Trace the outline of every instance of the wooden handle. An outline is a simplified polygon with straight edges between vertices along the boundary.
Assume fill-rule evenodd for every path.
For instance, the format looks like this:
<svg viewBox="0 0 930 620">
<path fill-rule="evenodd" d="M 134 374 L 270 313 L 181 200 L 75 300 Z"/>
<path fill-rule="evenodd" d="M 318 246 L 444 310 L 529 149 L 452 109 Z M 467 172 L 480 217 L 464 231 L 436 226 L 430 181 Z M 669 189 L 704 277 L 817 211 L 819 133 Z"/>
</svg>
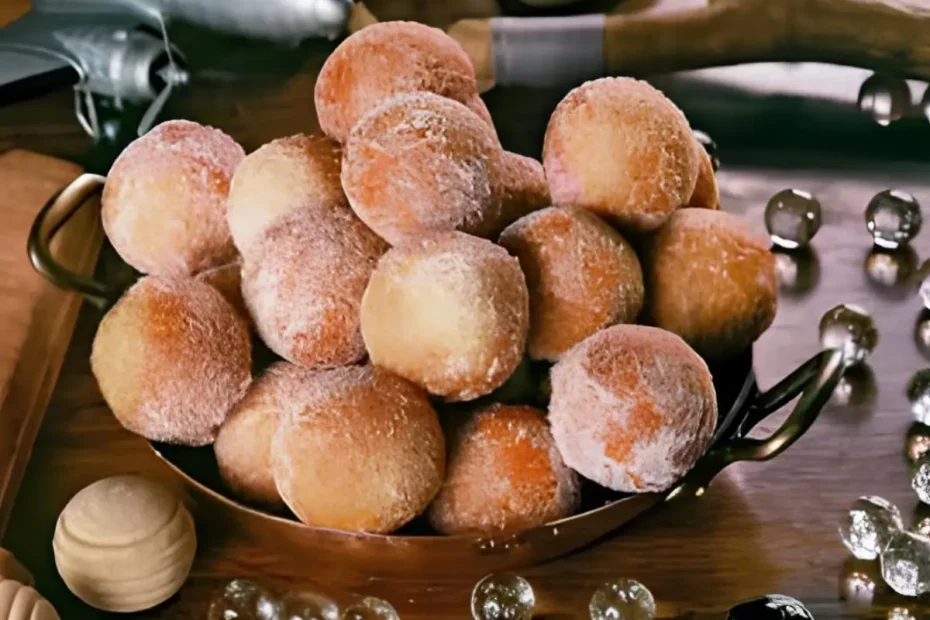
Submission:
<svg viewBox="0 0 930 620">
<path fill-rule="evenodd" d="M 696 8 L 680 8 L 684 3 L 679 0 L 663 0 L 642 11 L 606 16 L 604 54 L 607 73 L 640 74 L 727 65 L 747 62 L 808 61 L 853 65 L 918 78 L 930 78 L 930 6 L 878 0 L 717 0 Z"/>
</svg>

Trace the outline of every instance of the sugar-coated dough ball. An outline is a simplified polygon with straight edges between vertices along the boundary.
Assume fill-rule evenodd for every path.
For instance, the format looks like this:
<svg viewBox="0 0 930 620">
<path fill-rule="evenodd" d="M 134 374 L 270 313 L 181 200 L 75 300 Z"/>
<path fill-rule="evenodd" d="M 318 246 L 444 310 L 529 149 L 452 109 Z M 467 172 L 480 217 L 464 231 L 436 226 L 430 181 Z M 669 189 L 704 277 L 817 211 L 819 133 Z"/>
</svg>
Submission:
<svg viewBox="0 0 930 620">
<path fill-rule="evenodd" d="M 324 208 L 335 205 L 346 205 L 346 200 L 340 181 L 340 168 L 341 150 L 338 144 L 325 137 L 298 134 L 268 143 L 246 157 L 235 171 L 229 192 L 227 219 L 233 239 L 240 252 L 247 254 L 251 246 L 274 221 L 285 213 L 311 205 L 318 205 Z"/>
<path fill-rule="evenodd" d="M 20 582 L 22 584 L 31 586 L 34 582 L 32 575 L 29 572 L 17 559 L 12 553 L 0 547 L 0 580 L 9 579 Z M 0 618 L 4 618 L 1 614 Z"/>
<path fill-rule="evenodd" d="M 687 207 L 702 208 L 717 210 L 720 208 L 719 188 L 716 179 L 712 161 L 706 150 L 698 143 L 697 147 L 699 156 L 699 171 L 695 188 Z"/>
<path fill-rule="evenodd" d="M 775 316 L 777 284 L 773 257 L 766 238 L 753 232 L 740 217 L 725 212 L 702 209 L 682 209 L 674 214 L 650 241 L 644 261 L 648 307 L 654 324 L 679 335 L 706 358 L 723 358 L 748 348 L 771 324 Z"/>
<path fill-rule="evenodd" d="M 500 152 L 487 127 L 479 118 L 460 103 L 431 93 L 409 93 L 391 98 L 365 116 L 355 127 L 345 145 L 342 173 L 342 183 L 353 210 L 373 230 L 392 245 L 414 240 L 426 232 L 456 230 L 478 234 L 487 227 L 486 220 L 493 215 L 494 201 L 492 182 L 495 161 Z"/>
<path fill-rule="evenodd" d="M 70 500 L 58 518 L 53 541 L 56 566 L 64 582 L 75 595 L 90 606 L 110 612 L 135 612 L 151 608 L 168 599 L 179 590 L 190 572 L 196 549 L 194 521 L 186 507 L 163 486 L 138 475 L 125 475 L 102 479 L 83 489 Z"/>
<path fill-rule="evenodd" d="M 588 82 L 570 92 L 557 106 L 549 122 L 545 137 L 543 161 L 553 201 L 556 205 L 582 207 L 609 218 L 624 228 L 640 231 L 653 230 L 662 224 L 672 211 L 688 203 L 695 189 L 698 169 L 698 157 L 692 132 L 682 112 L 659 91 L 645 82 L 627 78 L 604 78 Z"/>
<path fill-rule="evenodd" d="M 497 238 L 504 228 L 524 216 L 552 204 L 544 171 L 541 163 L 535 159 L 502 150 L 497 158 L 495 168 L 496 174 L 492 175 L 494 204 L 493 210 L 485 219 L 485 225 L 472 234 L 492 239 Z"/>
<path fill-rule="evenodd" d="M 505 381 L 521 361 L 527 334 L 529 317 L 527 287 L 518 262 L 502 248 L 488 241 L 460 233 L 435 234 L 390 250 L 381 260 L 368 285 L 361 306 L 361 330 L 372 362 L 393 372 L 450 401 L 470 400 L 489 393 Z"/>
<path fill-rule="evenodd" d="M 439 531 L 446 534 L 495 534 L 503 531 L 533 528 L 569 516 L 577 509 L 580 499 L 580 485 L 576 474 L 564 464 L 554 442 L 544 413 L 531 407 L 494 404 L 468 416 L 452 431 L 448 447 L 447 477 L 429 512 L 430 523 Z"/>
<path fill-rule="evenodd" d="M 190 274 L 228 262 L 234 258 L 235 250 L 226 220 L 226 201 L 233 173 L 245 155 L 241 146 L 220 130 L 181 120 L 163 122 L 127 146 L 111 167 L 102 196 L 102 221 L 109 240 L 125 262 L 141 272 L 160 275 L 177 275 Z"/>
<path fill-rule="evenodd" d="M 349 36 L 328 57 L 321 70 L 315 86 L 315 105 L 321 128 L 327 135 L 340 142 L 344 142 L 355 124 L 370 110 L 395 94 L 425 91 L 453 99 L 470 107 L 491 127 L 490 117 L 478 94 L 475 72 L 469 58 L 457 41 L 441 30 L 413 22 L 383 22 L 366 27 Z"/>
<path fill-rule="evenodd" d="M 704 361 L 676 335 L 657 328 L 632 325 L 617 325 L 598 332 L 570 350 L 552 369 L 549 417 L 554 438 L 565 463 L 583 476 L 605 487 L 622 492 L 646 492 L 666 490 L 691 468 L 707 448 L 717 421 L 717 402 L 711 375 Z"/>
<path fill-rule="evenodd" d="M 219 293 L 209 285 L 190 278 L 149 276 L 141 279 L 127 291 L 101 321 L 93 343 L 91 366 L 104 398 L 118 420 L 127 429 L 151 440 L 191 446 L 200 446 L 212 443 L 221 424 L 232 407 L 244 394 L 250 382 L 251 344 L 246 324 Z"/>
<path fill-rule="evenodd" d="M 238 258 L 232 262 L 200 272 L 195 278 L 201 281 L 207 283 L 218 291 L 230 305 L 248 324 L 252 321 L 245 304 L 241 289 L 241 259 Z"/>
<path fill-rule="evenodd" d="M 5 620 L 60 620 L 60 616 L 47 600 L 40 595 L 35 589 L 13 579 L 0 577 L 0 619 Z"/>
<path fill-rule="evenodd" d="M 214 447 L 220 475 L 236 496 L 249 503 L 280 511 L 284 504 L 277 490 L 271 466 L 272 440 L 277 428 L 282 411 L 287 407 L 299 406 L 301 402 L 300 395 L 303 384 L 315 372 L 286 362 L 274 363 L 257 379 L 253 382 L 245 396 L 234 408 L 220 428 Z"/>
<path fill-rule="evenodd" d="M 361 222 L 347 207 L 330 209 L 310 208 L 287 213 L 265 232 L 245 260 L 242 273 L 242 290 L 245 301 L 260 336 L 270 349 L 287 360 L 306 367 L 336 366 L 356 362 L 364 356 L 365 350 L 359 328 L 359 305 L 370 275 L 387 245 Z"/>
<path fill-rule="evenodd" d="M 287 407 L 274 439 L 272 455 L 275 480 L 281 496 L 298 518 L 308 525 L 360 532 L 389 533 L 404 525 L 425 509 L 440 487 L 445 471 L 444 439 L 437 415 L 424 392 L 409 382 L 385 370 L 370 366 L 351 366 L 321 371 L 303 383 L 300 402 Z"/>
<path fill-rule="evenodd" d="M 566 350 L 597 331 L 612 324 L 634 322 L 643 304 L 644 293 L 642 272 L 638 258 L 632 248 L 621 235 L 595 215 L 582 209 L 551 207 L 528 215 L 508 227 L 501 236 L 500 243 L 518 258 L 527 280 L 530 298 L 530 329 L 527 352 L 534 359 L 557 361 Z"/>
</svg>

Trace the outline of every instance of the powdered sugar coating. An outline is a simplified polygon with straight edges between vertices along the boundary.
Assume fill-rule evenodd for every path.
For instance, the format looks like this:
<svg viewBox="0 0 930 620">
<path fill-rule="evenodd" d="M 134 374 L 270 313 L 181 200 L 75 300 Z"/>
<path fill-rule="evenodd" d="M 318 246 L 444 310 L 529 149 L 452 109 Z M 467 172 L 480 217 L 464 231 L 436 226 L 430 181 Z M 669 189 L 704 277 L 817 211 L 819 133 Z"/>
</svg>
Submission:
<svg viewBox="0 0 930 620">
<path fill-rule="evenodd" d="M 236 495 L 247 502 L 278 511 L 285 507 L 276 488 L 271 465 L 272 440 L 285 406 L 291 407 L 300 403 L 300 394 L 303 383 L 315 372 L 286 362 L 277 362 L 266 369 L 262 375 L 252 383 L 244 398 L 234 407 L 219 430 L 214 447 L 219 472 L 224 481 Z"/>
<path fill-rule="evenodd" d="M 187 275 L 231 261 L 235 252 L 226 221 L 226 200 L 233 173 L 245 154 L 241 146 L 220 130 L 181 120 L 163 122 L 127 146 L 111 167 L 102 197 L 102 221 L 109 240 L 125 262 L 142 272 L 159 275 Z"/>
<path fill-rule="evenodd" d="M 232 262 L 200 272 L 194 277 L 197 279 L 208 284 L 216 289 L 242 318 L 247 323 L 251 323 L 251 319 L 242 296 L 241 285 L 241 258 L 237 257 Z"/>
<path fill-rule="evenodd" d="M 370 275 L 380 257 L 387 248 L 386 244 L 356 218 L 348 208 L 326 208 L 308 207 L 287 213 L 267 229 L 245 260 L 242 272 L 243 296 L 261 338 L 270 349 L 285 359 L 301 366 L 318 367 L 336 366 L 356 362 L 364 356 L 365 349 L 359 330 L 359 305 Z"/>
<path fill-rule="evenodd" d="M 274 440 L 272 454 L 274 477 L 281 496 L 294 513 L 308 525 L 354 531 L 386 533 L 396 530 L 424 510 L 439 489 L 445 473 L 445 442 L 437 416 L 424 391 L 385 370 L 370 366 L 352 366 L 321 371 L 301 383 L 301 398 L 287 406 Z"/>
<path fill-rule="evenodd" d="M 696 184 L 698 164 L 695 140 L 685 117 L 675 105 L 651 85 L 631 78 L 603 78 L 588 82 L 569 92 L 556 108 L 549 122 L 544 140 L 543 161 L 553 201 L 556 205 L 586 208 L 611 219 L 623 227 L 639 231 L 652 230 L 661 225 L 672 211 L 689 202 Z"/>
<path fill-rule="evenodd" d="M 534 359 L 557 361 L 566 350 L 597 331 L 612 324 L 634 322 L 642 307 L 644 295 L 642 271 L 636 254 L 622 236 L 595 215 L 582 209 L 550 207 L 524 217 L 507 228 L 501 236 L 500 243 L 518 258 L 526 278 L 530 296 L 530 329 L 527 352 Z"/>
<path fill-rule="evenodd" d="M 458 102 L 431 93 L 422 92 L 397 95 L 370 112 L 355 126 L 345 145 L 342 173 L 342 184 L 353 210 L 369 226 L 392 245 L 412 240 L 427 232 L 454 230 L 476 232 L 485 227 L 485 219 L 492 214 L 492 160 L 499 152 L 487 128 L 478 117 Z"/>
<path fill-rule="evenodd" d="M 493 161 L 492 187 L 493 201 L 492 207 L 484 218 L 483 226 L 470 232 L 475 235 L 495 240 L 506 227 L 525 215 L 551 205 L 551 199 L 542 164 L 535 159 L 506 151 L 500 151 Z"/>
<path fill-rule="evenodd" d="M 422 91 L 435 93 L 467 105 L 481 117 L 493 133 L 493 126 L 486 108 L 479 97 L 475 72 L 470 60 L 458 42 L 441 30 L 413 22 L 393 21 L 370 25 L 350 35 L 327 58 L 317 79 L 314 95 L 320 126 L 327 135 L 343 143 L 354 126 L 368 112 L 396 94 Z"/>
<path fill-rule="evenodd" d="M 715 210 L 719 210 L 720 206 L 719 188 L 716 179 L 712 161 L 706 150 L 698 142 L 697 144 L 699 159 L 699 170 L 697 180 L 694 191 L 687 205 L 689 208 L 703 208 Z"/>
<path fill-rule="evenodd" d="M 528 529 L 569 516 L 577 509 L 580 499 L 580 485 L 576 474 L 564 464 L 554 442 L 544 413 L 531 407 L 494 404 L 465 417 L 452 432 L 448 446 L 447 478 L 429 510 L 429 520 L 437 530 L 446 534 L 495 534 L 503 531 Z"/>
<path fill-rule="evenodd" d="M 643 263 L 647 286 L 647 305 L 655 325 L 676 333 L 706 358 L 721 358 L 736 354 L 746 349 L 769 327 L 774 319 L 777 303 L 777 286 L 773 256 L 767 238 L 757 234 L 739 217 L 725 212 L 702 209 L 683 209 L 673 214 L 669 220 L 649 241 Z"/>
<path fill-rule="evenodd" d="M 276 219 L 287 212 L 313 205 L 323 208 L 348 204 L 340 183 L 341 150 L 338 144 L 325 137 L 298 134 L 269 142 L 247 156 L 237 168 L 230 187 L 228 202 L 227 219 L 234 242 L 241 253 L 247 254 L 251 246 Z"/>
<path fill-rule="evenodd" d="M 677 336 L 661 329 L 632 325 L 617 325 L 598 332 L 570 350 L 551 370 L 552 395 L 549 407 L 549 417 L 555 442 L 566 464 L 583 476 L 615 491 L 628 492 L 665 491 L 691 468 L 707 447 L 717 420 L 717 403 L 711 375 L 704 361 Z"/>
<path fill-rule="evenodd" d="M 449 401 L 470 400 L 489 393 L 500 385 L 510 376 L 521 360 L 528 330 L 528 292 L 517 259 L 510 257 L 504 249 L 488 241 L 457 232 L 433 234 L 411 243 L 393 248 L 381 259 L 366 289 L 361 306 L 361 329 L 371 360 Z"/>
<path fill-rule="evenodd" d="M 127 291 L 101 322 L 93 343 L 91 366 L 105 400 L 120 423 L 129 430 L 151 440 L 191 446 L 200 446 L 212 443 L 220 426 L 233 406 L 244 394 L 250 383 L 251 343 L 246 325 L 220 294 L 208 285 L 193 279 L 150 276 L 141 279 Z"/>
</svg>

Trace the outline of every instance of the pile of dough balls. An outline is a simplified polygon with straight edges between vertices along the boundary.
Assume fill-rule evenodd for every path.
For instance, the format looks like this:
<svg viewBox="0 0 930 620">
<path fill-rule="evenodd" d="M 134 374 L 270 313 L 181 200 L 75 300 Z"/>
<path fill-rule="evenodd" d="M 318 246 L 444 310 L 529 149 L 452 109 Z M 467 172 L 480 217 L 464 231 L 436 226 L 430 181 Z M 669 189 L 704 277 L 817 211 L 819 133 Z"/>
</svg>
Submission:
<svg viewBox="0 0 930 620">
<path fill-rule="evenodd" d="M 228 492 L 241 501 L 313 526 L 390 534 L 421 515 L 440 533 L 481 534 L 538 526 L 572 515 L 580 505 L 581 477 L 620 492 L 667 491 L 704 453 L 718 418 L 715 392 L 705 359 L 731 356 L 749 346 L 771 323 L 775 308 L 774 261 L 765 243 L 734 216 L 721 212 L 713 166 L 678 107 L 647 83 L 622 77 L 591 81 L 570 92 L 551 115 L 541 162 L 504 150 L 478 92 L 474 70 L 461 46 L 441 31 L 412 22 L 372 24 L 347 38 L 325 62 L 314 91 L 321 136 L 296 135 L 276 140 L 247 155 L 228 135 L 189 121 L 167 121 L 128 147 L 113 166 L 103 198 L 105 228 L 121 257 L 145 274 L 102 319 L 91 362 L 105 399 L 125 427 L 153 441 L 212 447 Z M 552 366 L 543 388 L 526 369 Z M 269 366 L 254 362 L 267 347 L 277 360 Z M 547 412 L 538 394 L 552 390 Z"/>
</svg>

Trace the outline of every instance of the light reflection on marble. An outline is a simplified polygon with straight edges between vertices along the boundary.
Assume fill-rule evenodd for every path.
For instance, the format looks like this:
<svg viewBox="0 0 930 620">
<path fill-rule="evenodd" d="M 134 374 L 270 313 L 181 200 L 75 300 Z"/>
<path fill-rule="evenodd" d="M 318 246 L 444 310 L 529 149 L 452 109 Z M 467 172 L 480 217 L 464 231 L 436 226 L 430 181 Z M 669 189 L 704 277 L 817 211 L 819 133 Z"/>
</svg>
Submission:
<svg viewBox="0 0 930 620">
<path fill-rule="evenodd" d="M 913 283 L 918 271 L 918 257 L 916 251 L 910 246 L 903 246 L 896 250 L 887 250 L 876 246 L 868 253 L 864 262 L 864 270 L 871 287 L 886 297 L 903 298 L 912 294 L 914 289 Z"/>
<path fill-rule="evenodd" d="M 850 556 L 844 563 L 841 569 L 839 579 L 839 598 L 844 601 L 846 609 L 856 615 L 862 615 L 869 612 L 877 596 L 886 594 L 889 590 L 882 580 L 878 561 L 860 560 Z"/>
<path fill-rule="evenodd" d="M 829 402 L 831 407 L 865 407 L 873 404 L 878 391 L 874 372 L 867 363 L 854 366 L 848 369 L 841 378 L 834 391 Z"/>
<path fill-rule="evenodd" d="M 914 341 L 917 349 L 926 359 L 930 360 L 930 310 L 926 309 L 922 309 L 917 316 L 914 329 Z"/>
<path fill-rule="evenodd" d="M 930 426 L 925 425 L 915 421 L 909 428 L 906 435 L 905 446 L 905 455 L 908 461 L 913 464 L 930 449 Z"/>
<path fill-rule="evenodd" d="M 774 256 L 776 275 L 781 293 L 794 298 L 802 298 L 816 287 L 820 279 L 820 262 L 816 250 L 811 247 L 807 247 L 792 251 L 787 251 L 776 246 L 771 249 Z"/>
</svg>

